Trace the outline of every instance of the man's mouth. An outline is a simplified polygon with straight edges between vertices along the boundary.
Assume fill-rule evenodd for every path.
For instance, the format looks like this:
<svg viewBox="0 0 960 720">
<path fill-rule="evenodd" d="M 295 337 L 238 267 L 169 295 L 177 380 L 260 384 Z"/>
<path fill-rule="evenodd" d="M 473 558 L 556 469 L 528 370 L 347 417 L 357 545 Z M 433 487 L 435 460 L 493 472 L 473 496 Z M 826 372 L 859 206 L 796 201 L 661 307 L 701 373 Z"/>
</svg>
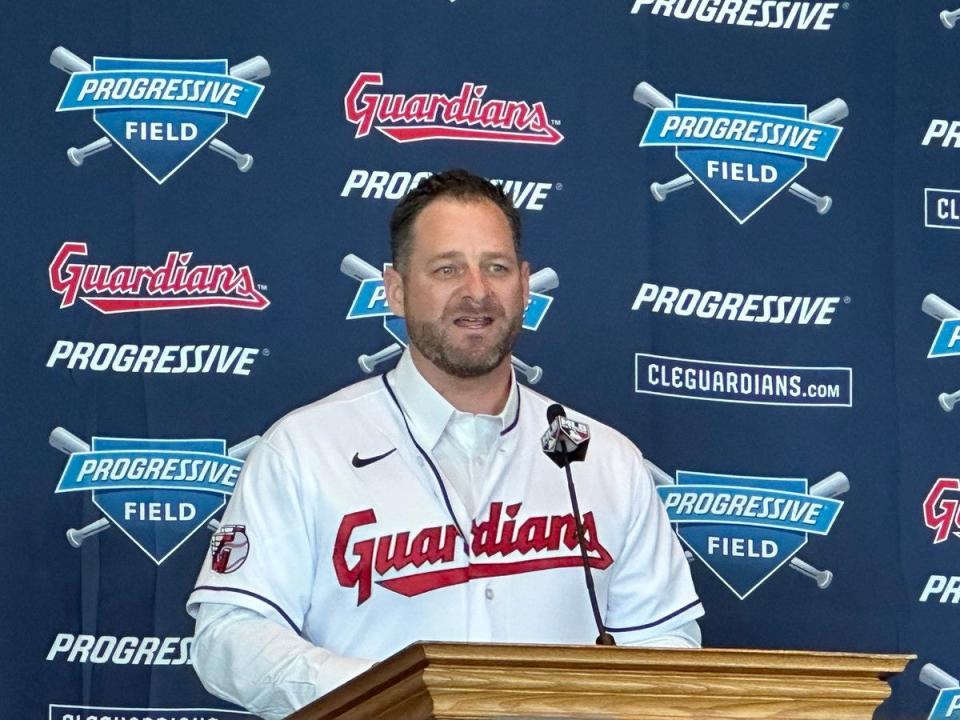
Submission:
<svg viewBox="0 0 960 720">
<path fill-rule="evenodd" d="M 460 327 L 468 329 L 481 329 L 486 327 L 493 323 L 493 317 L 482 315 L 464 315 L 458 317 L 454 320 L 454 324 Z"/>
</svg>

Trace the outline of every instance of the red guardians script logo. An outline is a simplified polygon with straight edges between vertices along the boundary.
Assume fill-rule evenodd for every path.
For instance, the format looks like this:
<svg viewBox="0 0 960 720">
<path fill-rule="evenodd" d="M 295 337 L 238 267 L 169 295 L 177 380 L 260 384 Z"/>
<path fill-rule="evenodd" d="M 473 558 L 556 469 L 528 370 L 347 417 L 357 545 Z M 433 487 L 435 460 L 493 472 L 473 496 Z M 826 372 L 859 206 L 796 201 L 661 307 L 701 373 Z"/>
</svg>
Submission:
<svg viewBox="0 0 960 720">
<path fill-rule="evenodd" d="M 939 478 L 935 483 L 925 498 L 923 506 L 925 525 L 935 531 L 934 545 L 947 541 L 951 534 L 960 539 L 960 479 L 954 478 Z"/>
<path fill-rule="evenodd" d="M 458 95 L 452 96 L 437 93 L 406 95 L 369 92 L 368 88 L 381 86 L 384 80 L 381 73 L 364 72 L 356 77 L 344 98 L 346 119 L 357 126 L 355 138 L 365 137 L 374 128 L 397 142 L 447 139 L 556 145 L 565 138 L 552 125 L 542 102 L 529 103 L 521 100 L 484 99 L 488 86 L 464 82 Z"/>
<path fill-rule="evenodd" d="M 262 310 L 269 305 L 269 300 L 258 291 L 249 266 L 236 267 L 232 265 L 189 265 L 193 252 L 170 251 L 161 267 L 138 265 L 98 265 L 70 261 L 87 255 L 87 243 L 66 242 L 59 249 L 49 267 L 50 288 L 62 297 L 60 309 L 70 307 L 79 299 L 105 314 L 144 311 L 221 307 Z"/>
<path fill-rule="evenodd" d="M 375 510 L 369 509 L 344 515 L 335 540 L 333 562 L 336 575 L 341 587 L 358 589 L 358 606 L 370 598 L 373 583 L 408 597 L 479 578 L 503 576 L 554 568 L 579 567 L 583 563 L 577 545 L 575 521 L 572 514 L 530 517 L 517 520 L 522 503 L 507 505 L 492 502 L 487 519 L 479 523 L 474 522 L 471 533 L 471 556 L 469 565 L 443 568 L 454 561 L 459 536 L 454 525 L 427 527 L 415 533 L 403 532 L 350 542 L 354 530 L 377 522 Z M 582 515 L 585 545 L 590 566 L 602 570 L 610 566 L 614 559 L 599 541 L 592 511 Z M 514 554 L 532 557 L 506 562 L 483 562 L 482 558 L 499 559 Z M 413 571 L 406 575 L 382 579 L 386 573 L 408 569 Z"/>
</svg>

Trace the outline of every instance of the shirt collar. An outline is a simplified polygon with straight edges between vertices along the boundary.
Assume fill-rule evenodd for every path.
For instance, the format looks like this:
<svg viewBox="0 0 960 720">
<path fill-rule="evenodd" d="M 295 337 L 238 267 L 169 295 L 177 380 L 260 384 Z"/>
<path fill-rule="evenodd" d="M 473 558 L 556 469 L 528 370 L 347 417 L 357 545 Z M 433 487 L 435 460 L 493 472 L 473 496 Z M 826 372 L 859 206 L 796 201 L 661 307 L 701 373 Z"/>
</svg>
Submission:
<svg viewBox="0 0 960 720">
<path fill-rule="evenodd" d="M 399 400 L 402 409 L 411 423 L 417 429 L 417 434 L 432 450 L 437 444 L 457 410 L 419 373 L 408 349 L 402 355 L 395 369 L 389 372 L 387 377 Z M 516 423 L 519 403 L 517 381 L 511 372 L 511 383 L 508 398 L 502 411 L 495 417 L 500 421 L 501 434 L 511 429 Z"/>
</svg>

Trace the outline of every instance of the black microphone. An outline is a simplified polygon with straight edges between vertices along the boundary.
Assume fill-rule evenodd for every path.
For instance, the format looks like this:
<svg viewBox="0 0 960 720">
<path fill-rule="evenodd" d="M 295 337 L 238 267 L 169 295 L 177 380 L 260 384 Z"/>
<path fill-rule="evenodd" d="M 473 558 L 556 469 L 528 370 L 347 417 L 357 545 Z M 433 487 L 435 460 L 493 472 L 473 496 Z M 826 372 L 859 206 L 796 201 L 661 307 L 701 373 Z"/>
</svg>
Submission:
<svg viewBox="0 0 960 720">
<path fill-rule="evenodd" d="M 547 408 L 548 431 L 541 437 L 541 445 L 544 453 L 560 467 L 566 467 L 570 462 L 581 461 L 585 459 L 590 437 L 589 429 L 586 424 L 574 421 L 566 416 L 564 408 L 560 404 L 554 403 Z"/>
<path fill-rule="evenodd" d="M 578 545 L 580 550 L 588 593 L 598 633 L 596 645 L 616 645 L 615 640 L 604 628 L 600 612 L 585 542 L 585 535 L 571 470 L 570 463 L 584 460 L 590 437 L 588 425 L 567 418 L 564 408 L 555 402 L 547 408 L 548 431 L 541 437 L 541 447 L 546 455 L 565 471 L 576 526 Z"/>
</svg>

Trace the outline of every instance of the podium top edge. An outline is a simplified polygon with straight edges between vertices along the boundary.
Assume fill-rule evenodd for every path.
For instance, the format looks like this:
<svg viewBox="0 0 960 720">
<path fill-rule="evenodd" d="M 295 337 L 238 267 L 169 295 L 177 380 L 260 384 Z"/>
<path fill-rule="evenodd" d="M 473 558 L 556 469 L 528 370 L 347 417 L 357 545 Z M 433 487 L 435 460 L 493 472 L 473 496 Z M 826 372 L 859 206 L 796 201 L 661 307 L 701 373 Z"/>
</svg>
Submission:
<svg viewBox="0 0 960 720">
<path fill-rule="evenodd" d="M 717 670 L 727 667 L 741 673 L 764 672 L 836 675 L 865 674 L 881 677 L 901 672 L 916 655 L 902 654 L 723 648 L 687 648 L 606 647 L 587 645 L 502 644 L 422 642 L 411 645 L 385 660 L 380 664 L 489 665 L 508 667 L 512 665 L 553 667 L 637 670 L 661 669 L 665 671 L 701 670 L 709 666 Z"/>
</svg>

